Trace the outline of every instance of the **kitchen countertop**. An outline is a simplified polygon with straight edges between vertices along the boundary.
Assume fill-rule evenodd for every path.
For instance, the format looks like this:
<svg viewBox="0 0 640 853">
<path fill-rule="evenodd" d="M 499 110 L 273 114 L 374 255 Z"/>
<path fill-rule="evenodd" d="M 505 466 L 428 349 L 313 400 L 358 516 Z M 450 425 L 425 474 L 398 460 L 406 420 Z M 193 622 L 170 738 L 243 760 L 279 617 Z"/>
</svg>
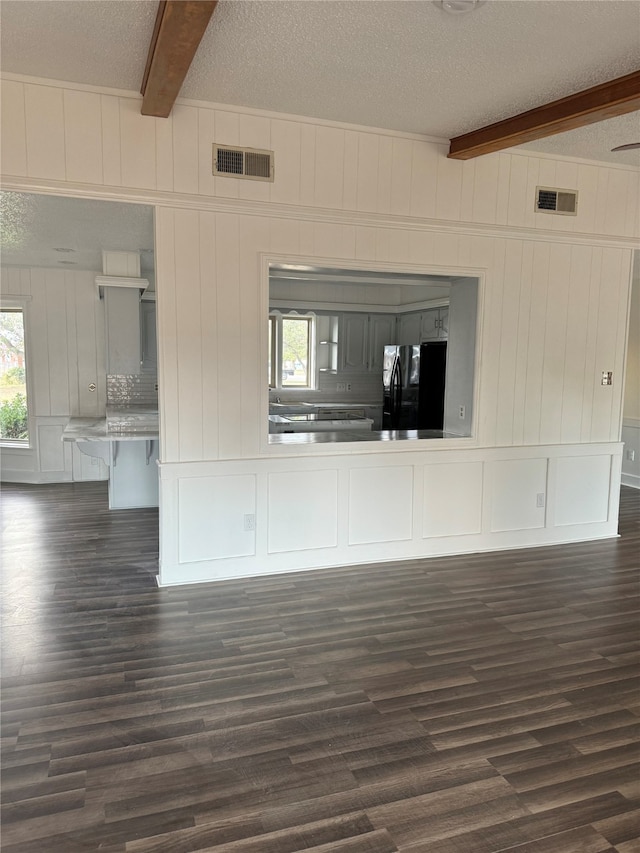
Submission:
<svg viewBox="0 0 640 853">
<path fill-rule="evenodd" d="M 123 429 L 113 430 L 107 430 L 107 422 L 106 417 L 98 418 L 86 418 L 76 417 L 70 419 L 62 434 L 62 440 L 71 442 L 92 441 L 100 442 L 142 440 L 156 440 L 160 437 L 158 427 L 143 430 L 139 428 L 129 431 Z"/>
<path fill-rule="evenodd" d="M 378 431 L 350 430 L 346 432 L 339 432 L 335 431 L 273 434 L 269 434 L 269 443 L 276 445 L 307 445 L 323 443 L 364 442 L 383 442 L 416 439 L 430 439 L 457 438 L 461 436 L 445 433 L 439 430 L 386 430 Z"/>
</svg>

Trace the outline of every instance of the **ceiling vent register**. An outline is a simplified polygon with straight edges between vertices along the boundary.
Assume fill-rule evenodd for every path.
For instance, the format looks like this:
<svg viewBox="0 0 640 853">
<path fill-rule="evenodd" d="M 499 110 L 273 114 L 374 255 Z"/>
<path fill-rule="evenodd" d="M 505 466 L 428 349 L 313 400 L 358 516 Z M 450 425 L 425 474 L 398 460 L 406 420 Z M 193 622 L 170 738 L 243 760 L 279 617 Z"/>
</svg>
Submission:
<svg viewBox="0 0 640 853">
<path fill-rule="evenodd" d="M 247 148 L 240 148 L 213 144 L 213 175 L 265 181 L 274 181 L 274 155 L 272 151 Z"/>
<path fill-rule="evenodd" d="M 536 187 L 536 195 L 535 208 L 536 212 L 551 213 L 566 215 L 577 215 L 577 191 L 556 189 L 543 187 Z"/>
</svg>

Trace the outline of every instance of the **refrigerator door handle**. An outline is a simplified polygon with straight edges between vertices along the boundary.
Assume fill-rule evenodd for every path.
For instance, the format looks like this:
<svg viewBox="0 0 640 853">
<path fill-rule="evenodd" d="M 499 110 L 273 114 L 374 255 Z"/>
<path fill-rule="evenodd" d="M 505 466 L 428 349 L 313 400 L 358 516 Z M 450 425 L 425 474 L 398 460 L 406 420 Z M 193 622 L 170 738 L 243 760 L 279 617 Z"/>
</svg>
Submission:
<svg viewBox="0 0 640 853">
<path fill-rule="evenodd" d="M 400 360 L 398 357 L 394 365 L 392 383 L 392 413 L 394 422 L 399 419 L 401 400 L 401 396 L 402 382 Z M 397 428 L 399 424 L 394 423 L 393 428 Z"/>
</svg>

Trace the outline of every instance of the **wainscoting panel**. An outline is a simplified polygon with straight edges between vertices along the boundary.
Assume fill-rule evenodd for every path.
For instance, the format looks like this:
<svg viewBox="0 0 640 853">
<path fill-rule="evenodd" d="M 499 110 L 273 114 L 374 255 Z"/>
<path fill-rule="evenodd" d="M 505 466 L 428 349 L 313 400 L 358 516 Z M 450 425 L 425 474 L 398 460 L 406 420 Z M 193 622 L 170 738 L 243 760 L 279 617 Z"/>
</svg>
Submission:
<svg viewBox="0 0 640 853">
<path fill-rule="evenodd" d="M 40 465 L 40 471 L 50 473 L 56 471 L 63 471 L 65 468 L 65 460 L 64 445 L 62 441 L 62 433 L 64 428 L 64 424 L 39 424 L 37 428 L 37 437 Z"/>
<path fill-rule="evenodd" d="M 268 476 L 268 552 L 273 553 L 333 547 L 337 546 L 338 517 L 338 472 L 333 469 L 316 471 L 273 473 Z"/>
<path fill-rule="evenodd" d="M 545 507 L 537 507 L 537 496 L 542 494 L 542 500 L 546 502 L 546 483 L 547 459 L 533 458 L 535 459 L 511 459 L 494 463 L 491 467 L 492 496 L 491 501 L 491 531 L 495 532 L 541 528 L 545 526 Z"/>
<path fill-rule="evenodd" d="M 560 526 L 576 524 L 586 524 L 606 521 L 609 513 L 609 488 L 611 473 L 611 456 L 603 456 L 586 457 L 570 457 L 557 460 L 555 492 L 555 525 Z"/>
<path fill-rule="evenodd" d="M 433 537 L 477 534 L 481 532 L 482 516 L 483 462 L 468 463 L 441 464 L 425 465 L 424 473 L 423 537 Z"/>
<path fill-rule="evenodd" d="M 250 555 L 255 554 L 255 530 L 245 530 L 245 515 L 256 515 L 256 477 L 251 475 L 190 478 L 179 481 L 178 529 L 179 533 L 179 560 L 184 563 Z"/>
<path fill-rule="evenodd" d="M 349 545 L 404 540 L 412 539 L 413 469 L 408 466 L 354 469 L 350 474 L 349 501 Z"/>
</svg>

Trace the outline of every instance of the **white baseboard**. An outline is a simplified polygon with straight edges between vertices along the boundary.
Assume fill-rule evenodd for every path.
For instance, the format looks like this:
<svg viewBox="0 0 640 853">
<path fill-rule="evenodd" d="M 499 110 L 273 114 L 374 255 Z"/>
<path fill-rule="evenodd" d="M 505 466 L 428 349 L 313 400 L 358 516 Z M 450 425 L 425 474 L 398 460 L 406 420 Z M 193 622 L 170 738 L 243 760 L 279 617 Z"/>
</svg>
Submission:
<svg viewBox="0 0 640 853">
<path fill-rule="evenodd" d="M 622 473 L 621 477 L 621 481 L 622 485 L 632 487 L 630 488 L 640 489 L 640 476 L 626 473 Z"/>
<path fill-rule="evenodd" d="M 56 483 L 73 482 L 72 473 L 63 471 L 59 472 L 47 472 L 19 471 L 3 470 L 0 479 L 1 482 L 13 483 L 38 484 L 49 484 Z"/>
</svg>

